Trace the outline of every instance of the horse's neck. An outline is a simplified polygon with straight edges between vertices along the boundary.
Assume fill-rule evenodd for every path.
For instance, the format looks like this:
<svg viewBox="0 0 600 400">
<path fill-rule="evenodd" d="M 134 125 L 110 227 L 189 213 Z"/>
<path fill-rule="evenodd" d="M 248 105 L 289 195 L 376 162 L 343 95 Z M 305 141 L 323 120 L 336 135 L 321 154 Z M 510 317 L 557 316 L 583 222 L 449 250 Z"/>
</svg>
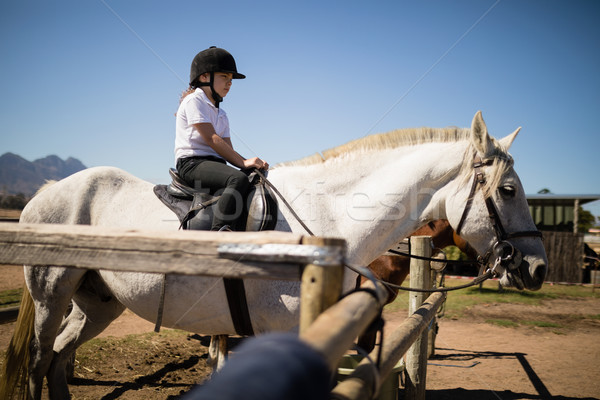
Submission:
<svg viewBox="0 0 600 400">
<path fill-rule="evenodd" d="M 430 220 L 445 218 L 445 197 L 450 190 L 463 159 L 465 143 L 439 144 L 432 143 L 409 147 L 350 154 L 314 165 L 280 167 L 271 171 L 271 181 L 277 186 L 306 224 L 317 235 L 345 238 L 347 244 L 347 255 L 350 262 L 365 265 L 396 243 Z M 281 211 L 292 230 L 301 233 L 305 232 L 282 204 Z"/>
</svg>

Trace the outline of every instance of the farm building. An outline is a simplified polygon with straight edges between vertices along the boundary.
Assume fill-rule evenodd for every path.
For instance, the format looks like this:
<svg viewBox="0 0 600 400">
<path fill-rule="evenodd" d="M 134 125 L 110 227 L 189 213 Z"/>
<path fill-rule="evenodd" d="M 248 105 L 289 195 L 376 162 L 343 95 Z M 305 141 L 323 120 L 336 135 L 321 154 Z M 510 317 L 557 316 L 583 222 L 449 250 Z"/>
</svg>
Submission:
<svg viewBox="0 0 600 400">
<path fill-rule="evenodd" d="M 544 232 L 544 244 L 548 257 L 550 269 L 546 280 L 552 282 L 562 282 L 581 283 L 590 282 L 590 269 L 595 266 L 583 257 L 591 251 L 600 252 L 600 242 L 596 237 L 576 232 L 579 219 L 578 211 L 580 206 L 600 199 L 600 195 L 570 195 L 539 194 L 535 195 L 528 195 L 527 199 L 532 217 L 538 229 Z"/>
<path fill-rule="evenodd" d="M 544 194 L 539 194 L 535 195 L 527 195 L 527 199 L 531 214 L 538 229 L 545 231 L 576 232 L 576 227 L 579 220 L 578 210 L 580 206 L 595 201 L 600 200 L 600 195 L 566 195 Z"/>
</svg>

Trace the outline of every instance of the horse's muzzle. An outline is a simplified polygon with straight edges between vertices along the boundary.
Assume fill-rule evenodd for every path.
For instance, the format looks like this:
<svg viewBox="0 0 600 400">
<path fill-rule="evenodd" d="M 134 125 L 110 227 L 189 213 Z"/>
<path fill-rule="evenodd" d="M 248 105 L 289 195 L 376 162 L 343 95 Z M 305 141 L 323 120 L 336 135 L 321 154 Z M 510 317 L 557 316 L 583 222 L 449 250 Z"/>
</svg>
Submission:
<svg viewBox="0 0 600 400">
<path fill-rule="evenodd" d="M 503 275 L 499 282 L 504 286 L 512 286 L 520 290 L 525 289 L 535 291 L 541 288 L 545 278 L 547 270 L 547 267 L 545 262 L 541 260 L 528 260 L 528 257 L 523 257 L 518 251 L 518 258 L 521 258 L 520 263 L 514 265 L 512 264 L 505 267 Z M 517 254 L 514 255 L 513 259 L 517 258 Z"/>
</svg>

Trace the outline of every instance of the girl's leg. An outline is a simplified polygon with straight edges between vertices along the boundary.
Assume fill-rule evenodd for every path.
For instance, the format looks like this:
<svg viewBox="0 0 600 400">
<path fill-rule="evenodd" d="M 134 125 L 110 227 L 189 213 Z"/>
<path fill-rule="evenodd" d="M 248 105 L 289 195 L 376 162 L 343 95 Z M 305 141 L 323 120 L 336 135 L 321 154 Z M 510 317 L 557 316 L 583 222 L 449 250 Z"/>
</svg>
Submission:
<svg viewBox="0 0 600 400">
<path fill-rule="evenodd" d="M 211 193 L 221 196 L 219 200 L 215 205 L 214 216 L 211 230 L 218 230 L 225 225 L 229 225 L 233 230 L 245 230 L 245 221 L 242 221 L 245 211 L 247 198 L 250 187 L 248 177 L 241 171 L 237 169 L 220 162 L 208 160 L 191 160 L 179 169 L 180 174 L 189 184 L 193 184 L 194 188 L 199 189 L 206 189 Z"/>
</svg>

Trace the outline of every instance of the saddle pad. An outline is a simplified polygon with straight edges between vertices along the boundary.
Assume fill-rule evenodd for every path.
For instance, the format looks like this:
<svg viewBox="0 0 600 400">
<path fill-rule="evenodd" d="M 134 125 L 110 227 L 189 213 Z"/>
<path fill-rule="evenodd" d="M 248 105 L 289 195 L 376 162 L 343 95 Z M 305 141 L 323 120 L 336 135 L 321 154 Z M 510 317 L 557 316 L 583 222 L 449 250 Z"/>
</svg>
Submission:
<svg viewBox="0 0 600 400">
<path fill-rule="evenodd" d="M 153 189 L 156 196 L 171 210 L 175 213 L 181 223 L 184 219 L 188 212 L 191 207 L 192 201 L 175 197 L 168 193 L 167 188 L 169 187 L 166 185 L 156 185 Z"/>
</svg>

